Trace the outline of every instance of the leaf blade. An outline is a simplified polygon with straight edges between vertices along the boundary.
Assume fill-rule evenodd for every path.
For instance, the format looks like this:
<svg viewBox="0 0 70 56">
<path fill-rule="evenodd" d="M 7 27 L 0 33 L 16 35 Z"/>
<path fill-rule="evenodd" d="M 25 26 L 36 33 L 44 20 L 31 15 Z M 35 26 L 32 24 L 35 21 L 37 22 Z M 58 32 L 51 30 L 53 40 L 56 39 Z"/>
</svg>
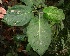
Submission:
<svg viewBox="0 0 70 56">
<path fill-rule="evenodd" d="M 29 25 L 27 29 L 28 41 L 35 52 L 36 51 L 39 55 L 43 55 L 48 48 L 51 42 L 51 30 L 47 22 L 43 19 L 40 19 L 36 18 L 31 20 Z"/>
<path fill-rule="evenodd" d="M 4 19 L 2 21 L 6 23 L 11 26 L 22 26 L 28 23 L 34 15 L 33 14 L 31 11 L 33 10 L 30 8 L 31 7 L 20 5 L 16 5 L 11 8 L 9 10 L 8 8 L 7 15 L 5 15 Z"/>
</svg>

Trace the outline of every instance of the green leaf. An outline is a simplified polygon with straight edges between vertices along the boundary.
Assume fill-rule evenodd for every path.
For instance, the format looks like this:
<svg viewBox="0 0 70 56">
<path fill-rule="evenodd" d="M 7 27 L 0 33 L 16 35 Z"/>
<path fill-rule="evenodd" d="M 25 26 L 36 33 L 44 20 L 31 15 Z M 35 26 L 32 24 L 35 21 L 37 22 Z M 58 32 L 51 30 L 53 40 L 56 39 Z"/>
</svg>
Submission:
<svg viewBox="0 0 70 56">
<path fill-rule="evenodd" d="M 25 4 L 29 6 L 33 6 L 33 0 L 19 0 L 21 1 L 25 3 Z"/>
<path fill-rule="evenodd" d="M 16 41 L 24 41 L 24 39 L 25 35 L 21 35 L 20 34 L 13 36 L 13 39 Z"/>
<path fill-rule="evenodd" d="M 9 53 L 5 56 L 15 56 L 11 53 Z"/>
<path fill-rule="evenodd" d="M 44 5 L 45 0 L 20 0 L 23 2 L 28 6 L 33 6 L 34 5 L 38 7 L 40 5 Z"/>
<path fill-rule="evenodd" d="M 56 5 L 60 6 L 64 4 L 64 0 L 59 0 L 59 3 Z"/>
<path fill-rule="evenodd" d="M 28 51 L 30 51 L 31 47 L 31 45 L 29 44 L 27 44 L 26 49 Z"/>
<path fill-rule="evenodd" d="M 39 56 L 37 53 L 32 50 L 28 52 L 28 56 Z"/>
<path fill-rule="evenodd" d="M 63 50 L 65 48 L 65 44 L 63 39 L 61 39 L 63 47 Z"/>
<path fill-rule="evenodd" d="M 31 11 L 33 10 L 30 8 L 30 7 L 22 5 L 16 5 L 11 8 L 9 10 L 8 8 L 7 15 L 6 14 L 4 18 L 5 19 L 1 20 L 9 25 L 14 26 L 22 26 L 28 23 L 34 15 L 33 14 Z"/>
<path fill-rule="evenodd" d="M 45 18 L 48 19 L 53 22 L 57 23 L 65 19 L 65 16 L 62 9 L 57 9 L 59 8 L 52 6 L 48 6 L 50 7 L 46 7 L 43 9 L 44 15 Z"/>
<path fill-rule="evenodd" d="M 28 27 L 27 28 L 28 41 L 31 46 L 35 52 L 36 51 L 39 55 L 43 55 L 48 48 L 51 42 L 51 30 L 50 26 L 47 22 L 47 21 L 41 18 L 40 20 L 40 18 L 38 19 L 39 18 L 35 18 L 31 20 Z"/>
</svg>

